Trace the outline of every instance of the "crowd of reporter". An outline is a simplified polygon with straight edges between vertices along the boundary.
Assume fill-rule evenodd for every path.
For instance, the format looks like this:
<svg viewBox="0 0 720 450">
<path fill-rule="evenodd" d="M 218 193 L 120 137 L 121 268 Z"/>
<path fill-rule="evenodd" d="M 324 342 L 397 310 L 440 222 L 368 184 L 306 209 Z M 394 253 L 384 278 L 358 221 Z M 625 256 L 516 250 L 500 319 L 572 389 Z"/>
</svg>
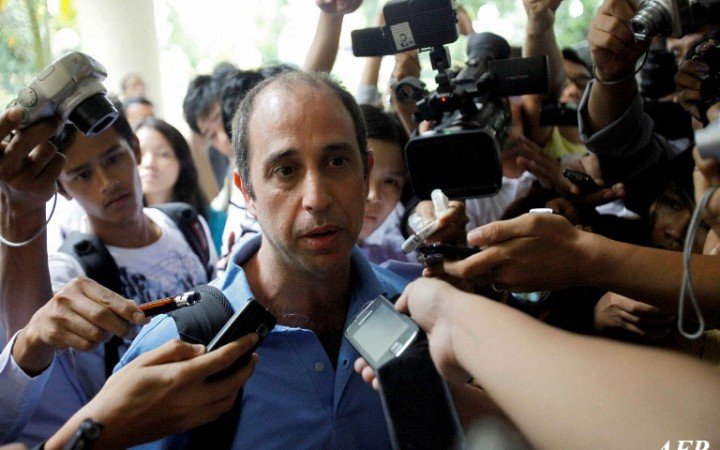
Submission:
<svg viewBox="0 0 720 450">
<path fill-rule="evenodd" d="M 508 99 L 512 120 L 501 156 L 502 183 L 496 196 L 451 200 L 448 211 L 437 219 L 431 202 L 414 198 L 405 164 L 404 144 L 434 124 L 414 121 L 415 102 L 401 101 L 389 87 L 408 76 L 421 76 L 418 51 L 396 54 L 392 80 L 379 80 L 380 57 L 366 58 L 356 97 L 371 161 L 365 177 L 364 213 L 353 240 L 361 257 L 394 274 L 378 277 L 401 294 L 395 308 L 411 316 L 427 334 L 433 363 L 450 385 L 463 423 L 469 428 L 493 414 L 521 432 L 523 445 L 540 448 L 659 448 L 686 438 L 720 445 L 720 374 L 720 298 L 717 284 L 720 223 L 720 195 L 709 196 L 693 243 L 685 242 L 693 211 L 706 191 L 720 182 L 720 162 L 701 156 L 694 144 L 694 130 L 720 126 L 720 106 L 700 90 L 720 47 L 719 22 L 677 39 L 636 40 L 628 23 L 637 11 L 627 0 L 605 0 L 591 23 L 587 41 L 590 55 L 557 45 L 555 14 L 561 0 L 523 0 L 528 19 L 522 56 L 548 56 L 549 91 Z M 239 261 L 278 225 L 262 220 L 262 207 L 249 183 L 250 164 L 237 159 L 252 137 L 232 135 L 253 125 L 249 122 L 275 82 L 309 84 L 323 101 L 323 78 L 303 78 L 303 72 L 332 72 L 344 15 L 360 7 L 361 0 L 315 0 L 322 13 L 303 68 L 281 64 L 252 70 L 225 64 L 190 81 L 182 109 L 192 135 L 186 140 L 174 126 L 157 117 L 136 73 L 125 78 L 118 108 L 127 113 L 114 125 L 107 145 L 92 159 L 71 167 L 81 147 L 99 147 L 53 119 L 20 131 L 20 113 L 10 107 L 1 115 L 0 231 L 6 240 L 36 239 L 20 249 L 2 243 L 0 254 L 0 343 L 5 344 L 0 363 L 0 421 L 0 442 L 62 449 L 86 418 L 102 426 L 97 448 L 125 448 L 194 429 L 230 410 L 262 361 L 262 351 L 229 377 L 209 382 L 207 377 L 228 367 L 258 340 L 253 334 L 207 354 L 203 346 L 174 340 L 136 356 L 160 322 L 148 324 L 138 305 L 178 292 L 152 291 L 158 275 L 150 264 L 122 277 L 115 294 L 54 251 L 75 230 L 89 231 L 107 245 L 113 259 L 137 258 L 143 248 L 160 261 L 174 256 L 153 246 L 161 236 L 176 232 L 183 262 L 170 270 L 179 287 L 187 288 L 244 270 L 253 282 L 255 258 Z M 416 254 L 399 250 L 414 226 L 436 219 L 441 225 L 427 241 L 473 247 L 480 252 L 461 260 L 437 259 L 419 264 Z M 144 207 L 172 202 L 189 203 L 199 215 L 197 226 L 209 247 L 206 259 L 186 245 L 172 223 Z M 111 337 L 120 338 L 120 364 L 113 375 L 94 373 Z M 330 331 L 311 327 L 340 377 L 342 344 L 327 342 Z M 56 189 L 74 202 L 62 204 L 46 232 L 33 236 L 44 224 L 46 203 Z M 107 180 L 108 196 L 98 197 L 80 186 L 96 165 Z M 577 113 L 575 121 L 545 124 L 542 110 L 559 103 Z M 97 212 L 139 198 L 132 210 L 133 236 L 115 213 Z M 686 245 L 696 304 L 679 298 L 684 278 Z M 379 388 L 374 371 L 359 358 L 351 375 Z M 590 176 L 596 187 L 590 192 L 563 175 L 567 168 Z M 468 14 L 458 6 L 458 29 L 464 34 L 474 33 Z M 390 448 L 390 442 L 357 440 L 350 446 Z M 543 292 L 541 301 L 530 302 L 518 292 Z M 304 329 L 306 322 L 282 317 L 281 324 Z M 550 208 L 554 214 L 525 214 L 532 208 Z M 313 425 L 286 433 L 313 433 Z M 243 436 L 234 436 L 234 446 L 242 446 Z M 341 318 L 350 320 L 347 302 Z M 292 392 L 281 392 L 295 406 Z M 144 324 L 140 342 L 132 340 Z M 355 285 L 340 290 L 347 297 Z"/>
</svg>

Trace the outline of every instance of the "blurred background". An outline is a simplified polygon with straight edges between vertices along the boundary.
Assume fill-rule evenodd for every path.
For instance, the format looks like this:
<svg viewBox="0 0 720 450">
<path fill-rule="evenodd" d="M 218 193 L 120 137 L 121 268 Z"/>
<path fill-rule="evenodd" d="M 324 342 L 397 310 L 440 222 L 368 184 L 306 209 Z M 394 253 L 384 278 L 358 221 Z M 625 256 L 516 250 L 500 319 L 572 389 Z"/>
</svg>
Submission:
<svg viewBox="0 0 720 450">
<path fill-rule="evenodd" d="M 102 63 L 108 71 L 106 86 L 110 92 L 119 93 L 121 77 L 129 73 L 139 73 L 147 83 L 147 96 L 156 104 L 156 112 L 181 130 L 187 131 L 181 105 L 189 80 L 197 74 L 209 74 L 218 63 L 228 61 L 243 69 L 255 68 L 265 63 L 284 62 L 301 66 L 315 31 L 320 9 L 310 0 L 0 0 L 0 106 L 8 105 L 19 89 L 52 60 L 70 50 L 79 50 L 89 54 Z M 525 14 L 521 0 L 456 0 L 468 11 L 476 32 L 489 31 L 502 35 L 513 45 L 521 45 L 524 36 Z M 377 12 L 382 9 L 383 1 L 366 0 L 360 9 L 345 17 L 339 53 L 333 72 L 353 93 L 357 87 L 363 62 L 352 55 L 350 34 L 352 30 L 374 25 Z M 564 0 L 557 12 L 556 31 L 560 46 L 582 46 L 590 22 L 601 0 Z M 454 62 L 465 61 L 465 38 L 462 37 L 449 47 Z M 420 55 L 428 88 L 434 88 L 433 74 L 426 56 Z M 380 79 L 387 79 L 393 67 L 393 57 L 383 59 Z"/>
</svg>

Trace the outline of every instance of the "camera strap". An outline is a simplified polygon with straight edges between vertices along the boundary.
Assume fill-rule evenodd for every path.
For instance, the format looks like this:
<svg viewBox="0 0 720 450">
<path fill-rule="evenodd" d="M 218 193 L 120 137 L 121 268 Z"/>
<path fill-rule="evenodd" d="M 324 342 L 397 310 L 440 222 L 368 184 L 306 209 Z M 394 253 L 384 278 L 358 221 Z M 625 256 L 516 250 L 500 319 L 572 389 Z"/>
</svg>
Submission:
<svg viewBox="0 0 720 450">
<path fill-rule="evenodd" d="M 457 449 L 464 448 L 464 438 L 458 417 L 447 384 L 437 371 L 430 357 L 427 335 L 421 331 L 416 341 L 398 357 L 391 360 L 376 371 L 380 385 L 382 403 L 394 449 Z"/>
</svg>

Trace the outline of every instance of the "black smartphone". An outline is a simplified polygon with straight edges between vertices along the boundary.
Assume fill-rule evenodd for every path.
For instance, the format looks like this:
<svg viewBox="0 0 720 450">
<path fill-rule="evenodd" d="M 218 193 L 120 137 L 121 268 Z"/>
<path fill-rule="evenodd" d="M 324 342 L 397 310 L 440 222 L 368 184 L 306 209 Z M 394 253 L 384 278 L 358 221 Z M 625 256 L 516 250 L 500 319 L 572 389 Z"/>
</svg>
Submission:
<svg viewBox="0 0 720 450">
<path fill-rule="evenodd" d="M 447 259 L 451 259 L 455 260 L 464 259 L 479 252 L 478 248 L 457 246 L 442 244 L 425 244 L 418 247 L 418 253 L 426 258 L 434 256 L 440 256 Z"/>
<path fill-rule="evenodd" d="M 569 169 L 564 169 L 563 176 L 569 180 L 579 188 L 581 194 L 587 194 L 592 193 L 597 191 L 602 188 L 587 174 Z"/>
<path fill-rule="evenodd" d="M 259 337 L 258 342 L 247 352 L 229 367 L 209 377 L 208 380 L 219 379 L 231 374 L 248 361 L 252 354 L 274 327 L 277 321 L 273 314 L 261 305 L 256 300 L 251 299 L 227 321 L 223 327 L 215 336 L 207 346 L 207 352 L 212 351 L 247 334 L 255 332 Z"/>
</svg>

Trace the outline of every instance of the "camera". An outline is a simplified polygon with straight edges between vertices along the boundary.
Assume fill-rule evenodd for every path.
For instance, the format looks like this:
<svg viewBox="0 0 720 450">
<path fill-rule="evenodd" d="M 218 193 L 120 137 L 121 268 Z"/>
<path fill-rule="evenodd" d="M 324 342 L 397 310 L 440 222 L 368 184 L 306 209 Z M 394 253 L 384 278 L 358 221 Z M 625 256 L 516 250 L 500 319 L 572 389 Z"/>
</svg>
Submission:
<svg viewBox="0 0 720 450">
<path fill-rule="evenodd" d="M 678 38 L 696 30 L 698 26 L 708 24 L 715 24 L 719 17 L 717 0 L 629 0 L 638 11 L 630 21 L 630 25 L 636 40 L 645 41 L 657 36 L 664 36 Z"/>
<path fill-rule="evenodd" d="M 450 197 L 461 199 L 495 194 L 502 184 L 501 150 L 505 143 L 511 119 L 507 96 L 546 92 L 548 84 L 547 57 L 522 58 L 508 59 L 510 48 L 506 40 L 492 33 L 473 34 L 469 37 L 467 47 L 468 59 L 464 68 L 458 72 L 450 72 L 450 58 L 446 47 L 448 34 L 437 31 L 449 26 L 455 27 L 455 14 L 444 13 L 420 22 L 416 17 L 408 17 L 423 1 L 398 0 L 389 2 L 383 10 L 387 19 L 389 6 L 396 11 L 389 24 L 412 23 L 419 31 L 412 34 L 422 36 L 421 51 L 429 47 L 432 67 L 438 72 L 435 78 L 438 86 L 435 92 L 428 93 L 420 80 L 409 76 L 399 82 L 396 89 L 398 97 L 418 99 L 414 121 L 434 121 L 432 130 L 411 137 L 405 148 L 406 162 L 413 190 L 418 197 L 426 200 L 434 189 L 440 189 Z M 353 49 L 362 48 L 366 55 L 384 55 L 391 48 L 385 41 L 377 39 L 364 40 L 370 35 L 362 29 L 353 33 Z M 453 0 L 432 0 L 435 7 L 443 11 L 455 8 Z"/>
<path fill-rule="evenodd" d="M 544 104 L 542 107 L 539 122 L 540 126 L 563 126 L 578 127 L 578 111 L 576 105 L 565 103 L 557 103 L 555 104 Z"/>
<path fill-rule="evenodd" d="M 18 92 L 17 97 L 7 106 L 20 108 L 24 114 L 19 129 L 25 128 L 41 120 L 55 116 L 61 118 L 64 122 L 75 125 L 84 135 L 89 137 L 97 135 L 109 127 L 118 116 L 118 112 L 106 95 L 107 91 L 102 83 L 107 74 L 103 66 L 90 56 L 79 52 L 71 52 L 55 60 L 38 74 L 29 85 L 22 87 Z"/>
</svg>

